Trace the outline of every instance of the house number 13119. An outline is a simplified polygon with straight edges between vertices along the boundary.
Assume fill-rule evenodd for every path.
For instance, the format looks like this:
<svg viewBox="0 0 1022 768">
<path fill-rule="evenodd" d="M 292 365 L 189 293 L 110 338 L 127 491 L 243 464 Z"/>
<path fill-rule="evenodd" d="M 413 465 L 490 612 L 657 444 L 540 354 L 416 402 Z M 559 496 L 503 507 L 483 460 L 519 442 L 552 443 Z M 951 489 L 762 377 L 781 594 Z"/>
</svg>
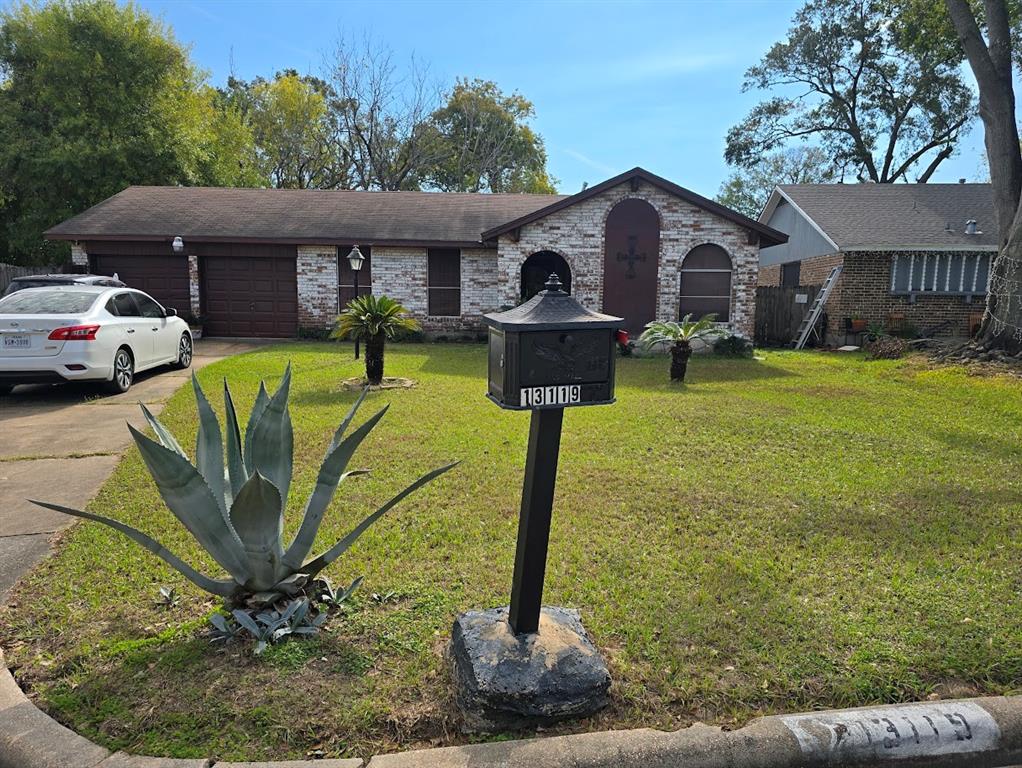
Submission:
<svg viewBox="0 0 1022 768">
<path fill-rule="evenodd" d="M 520 404 L 525 407 L 533 407 L 578 404 L 581 400 L 581 385 L 563 385 L 561 386 L 554 386 L 522 388 L 520 394 Z"/>
</svg>

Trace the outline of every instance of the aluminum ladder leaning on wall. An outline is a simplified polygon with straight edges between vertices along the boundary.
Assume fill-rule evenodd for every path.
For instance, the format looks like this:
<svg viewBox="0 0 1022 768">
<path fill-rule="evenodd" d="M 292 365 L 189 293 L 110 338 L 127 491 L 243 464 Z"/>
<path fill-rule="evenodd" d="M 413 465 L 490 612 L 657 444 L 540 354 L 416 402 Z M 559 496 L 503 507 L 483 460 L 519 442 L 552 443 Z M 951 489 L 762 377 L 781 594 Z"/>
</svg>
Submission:
<svg viewBox="0 0 1022 768">
<path fill-rule="evenodd" d="M 798 328 L 795 340 L 791 343 L 794 350 L 802 349 L 813 330 L 825 304 L 843 268 L 841 264 L 833 268 L 803 319 Z"/>
</svg>

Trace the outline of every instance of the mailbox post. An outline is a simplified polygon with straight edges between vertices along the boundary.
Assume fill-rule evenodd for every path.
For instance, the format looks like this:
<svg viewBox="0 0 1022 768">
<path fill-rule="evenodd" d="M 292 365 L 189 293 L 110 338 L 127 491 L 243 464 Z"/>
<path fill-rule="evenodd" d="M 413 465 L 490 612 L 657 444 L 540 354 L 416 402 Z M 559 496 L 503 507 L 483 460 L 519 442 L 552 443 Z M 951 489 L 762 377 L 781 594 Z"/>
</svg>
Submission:
<svg viewBox="0 0 1022 768">
<path fill-rule="evenodd" d="M 552 273 L 542 292 L 524 304 L 506 312 L 485 315 L 489 328 L 488 397 L 502 408 L 532 411 L 509 619 L 515 634 L 535 633 L 539 621 L 564 407 L 614 403 L 615 333 L 622 319 L 589 311 L 561 289 L 559 277 Z"/>
<path fill-rule="evenodd" d="M 451 636 L 457 699 L 468 730 L 490 731 L 533 725 L 590 714 L 605 705 L 610 682 L 608 669 L 583 628 L 577 611 L 541 605 L 564 408 L 614 403 L 615 333 L 623 320 L 586 309 L 563 290 L 557 274 L 551 275 L 542 292 L 517 308 L 484 316 L 489 328 L 488 398 L 503 409 L 532 411 L 520 514 L 510 607 L 468 612 L 457 617 Z"/>
</svg>

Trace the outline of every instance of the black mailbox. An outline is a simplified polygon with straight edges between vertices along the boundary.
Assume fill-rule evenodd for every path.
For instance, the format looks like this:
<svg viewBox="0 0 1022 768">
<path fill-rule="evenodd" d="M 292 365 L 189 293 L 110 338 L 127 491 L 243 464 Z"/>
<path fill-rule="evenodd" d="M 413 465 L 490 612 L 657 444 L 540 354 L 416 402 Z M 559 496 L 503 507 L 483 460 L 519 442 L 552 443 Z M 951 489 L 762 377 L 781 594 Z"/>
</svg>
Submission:
<svg viewBox="0 0 1022 768">
<path fill-rule="evenodd" d="M 589 311 L 562 290 L 559 278 L 553 273 L 545 285 L 546 289 L 515 309 L 484 316 L 489 328 L 488 397 L 501 407 L 514 410 L 559 408 L 614 403 L 615 333 L 622 323 L 621 318 Z"/>
</svg>

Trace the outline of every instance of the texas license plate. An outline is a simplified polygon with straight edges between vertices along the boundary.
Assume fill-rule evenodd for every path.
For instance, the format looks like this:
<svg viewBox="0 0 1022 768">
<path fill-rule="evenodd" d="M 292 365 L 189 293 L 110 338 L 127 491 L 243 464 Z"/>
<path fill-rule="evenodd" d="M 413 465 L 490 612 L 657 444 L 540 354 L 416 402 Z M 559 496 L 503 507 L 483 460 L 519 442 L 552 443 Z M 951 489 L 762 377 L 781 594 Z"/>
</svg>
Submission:
<svg viewBox="0 0 1022 768">
<path fill-rule="evenodd" d="M 558 386 L 534 387 L 522 388 L 520 392 L 520 404 L 525 407 L 534 407 L 558 405 L 569 405 L 579 403 L 581 399 L 581 385 L 560 385 Z"/>
<path fill-rule="evenodd" d="M 26 349 L 31 347 L 31 337 L 27 334 L 5 334 L 3 337 L 3 347 L 10 349 Z"/>
</svg>

